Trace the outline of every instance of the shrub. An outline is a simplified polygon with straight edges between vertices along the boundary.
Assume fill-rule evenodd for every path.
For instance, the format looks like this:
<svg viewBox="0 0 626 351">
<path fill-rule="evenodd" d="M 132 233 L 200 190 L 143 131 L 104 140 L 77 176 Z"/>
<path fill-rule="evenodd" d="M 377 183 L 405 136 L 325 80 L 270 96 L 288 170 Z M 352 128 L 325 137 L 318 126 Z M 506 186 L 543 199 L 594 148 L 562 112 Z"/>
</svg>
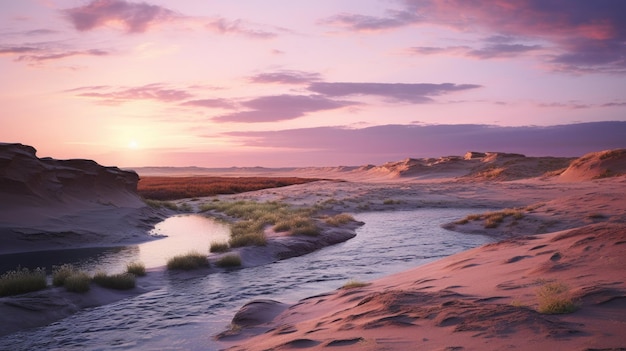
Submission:
<svg viewBox="0 0 626 351">
<path fill-rule="evenodd" d="M 229 246 L 228 243 L 222 242 L 213 242 L 210 244 L 210 248 L 209 251 L 213 253 L 221 253 L 226 252 L 229 250 Z"/>
<path fill-rule="evenodd" d="M 121 290 L 128 290 L 134 288 L 136 284 L 135 275 L 128 273 L 122 273 L 118 274 L 110 275 L 104 272 L 99 272 L 94 275 L 93 280 L 95 283 L 103 287 L 112 289 Z"/>
<path fill-rule="evenodd" d="M 128 264 L 127 265 L 127 273 L 130 273 L 135 275 L 136 276 L 144 276 L 146 275 L 145 266 L 143 263 L 139 262 L 132 262 Z"/>
<path fill-rule="evenodd" d="M 353 216 L 349 214 L 345 213 L 341 213 L 331 217 L 329 217 L 325 219 L 325 223 L 335 227 L 347 224 L 347 223 L 354 222 L 355 220 Z"/>
<path fill-rule="evenodd" d="M 0 296 L 6 296 L 20 294 L 44 289 L 47 286 L 45 270 L 41 268 L 30 270 L 26 268 L 17 267 L 16 270 L 5 272 L 0 278 Z"/>
<path fill-rule="evenodd" d="M 76 269 L 73 265 L 69 264 L 64 264 L 59 266 L 53 266 L 52 281 L 54 286 L 63 286 L 66 279 L 70 276 L 77 273 Z"/>
<path fill-rule="evenodd" d="M 230 254 L 222 257 L 218 260 L 216 261 L 216 265 L 223 268 L 230 267 L 236 267 L 241 266 L 242 262 L 240 256 L 235 254 Z"/>
<path fill-rule="evenodd" d="M 63 284 L 67 291 L 74 292 L 83 293 L 89 291 L 90 287 L 91 278 L 87 273 L 83 272 L 76 272 L 66 277 Z"/>
<path fill-rule="evenodd" d="M 536 293 L 538 298 L 539 305 L 538 306 L 538 312 L 545 314 L 561 314 L 574 312 L 577 308 L 567 285 L 562 283 L 554 282 L 545 284 L 538 289 Z"/>
<path fill-rule="evenodd" d="M 193 251 L 184 255 L 180 255 L 170 258 L 167 262 L 167 268 L 171 270 L 189 270 L 196 269 L 202 267 L 209 266 L 208 259 L 206 255 Z"/>
<path fill-rule="evenodd" d="M 349 281 L 340 288 L 345 289 L 353 289 L 363 287 L 370 285 L 370 283 L 363 282 L 355 280 L 351 280 Z"/>
</svg>

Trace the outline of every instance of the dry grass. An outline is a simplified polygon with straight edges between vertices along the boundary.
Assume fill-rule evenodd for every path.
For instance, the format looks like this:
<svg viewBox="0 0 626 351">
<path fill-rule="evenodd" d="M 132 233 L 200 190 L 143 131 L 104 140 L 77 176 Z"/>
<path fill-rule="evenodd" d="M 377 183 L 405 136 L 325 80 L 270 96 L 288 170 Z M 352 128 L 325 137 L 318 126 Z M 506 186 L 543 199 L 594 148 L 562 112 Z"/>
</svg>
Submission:
<svg viewBox="0 0 626 351">
<path fill-rule="evenodd" d="M 0 278 L 0 296 L 4 296 L 15 295 L 45 289 L 47 285 L 45 269 L 39 268 L 31 270 L 19 267 L 15 270 L 6 272 Z"/>
<path fill-rule="evenodd" d="M 185 177 L 149 177 L 141 177 L 138 186 L 138 191 L 140 195 L 146 199 L 157 200 L 171 200 L 188 198 L 212 196 L 220 194 L 233 194 L 263 189 L 280 187 L 317 181 L 321 179 L 290 177 L 213 177 L 207 176 Z"/>
<path fill-rule="evenodd" d="M 89 291 L 90 289 L 91 278 L 86 272 L 78 271 L 68 276 L 64 281 L 63 285 L 67 291 L 73 292 L 82 293 Z"/>
<path fill-rule="evenodd" d="M 167 268 L 171 270 L 190 270 L 209 266 L 208 259 L 206 255 L 193 251 L 186 254 L 175 256 L 171 258 L 167 261 Z"/>
<path fill-rule="evenodd" d="M 370 283 L 363 282 L 355 280 L 351 280 L 349 281 L 340 288 L 345 289 L 352 289 L 364 287 L 370 285 Z"/>
<path fill-rule="evenodd" d="M 128 264 L 127 265 L 127 273 L 130 273 L 135 275 L 136 276 L 144 276 L 146 275 L 145 266 L 143 263 L 139 262 L 132 262 Z"/>
<path fill-rule="evenodd" d="M 460 225 L 466 224 L 472 221 L 484 220 L 483 224 L 484 228 L 496 228 L 503 222 L 506 217 L 512 217 L 514 221 L 524 218 L 524 214 L 522 209 L 503 209 L 505 210 L 483 213 L 485 214 L 473 214 L 469 215 L 462 219 L 453 223 Z"/>
<path fill-rule="evenodd" d="M 229 251 L 230 247 L 229 247 L 228 243 L 218 242 L 211 242 L 209 252 L 214 253 L 221 253 Z"/>
<path fill-rule="evenodd" d="M 222 257 L 215 262 L 215 264 L 219 267 L 225 268 L 232 267 L 238 267 L 242 265 L 242 261 L 240 256 L 236 254 L 230 254 Z"/>
<path fill-rule="evenodd" d="M 104 272 L 97 272 L 93 278 L 93 282 L 103 287 L 118 290 L 126 290 L 133 289 L 136 285 L 135 275 L 128 273 L 124 273 L 109 275 Z"/>
<path fill-rule="evenodd" d="M 342 213 L 334 216 L 329 217 L 325 219 L 325 223 L 336 227 L 347 224 L 351 222 L 355 222 L 356 221 L 352 215 L 346 213 Z"/>
<path fill-rule="evenodd" d="M 562 283 L 556 282 L 543 284 L 536 292 L 539 304 L 538 307 L 538 312 L 545 314 L 562 314 L 574 312 L 578 307 L 574 301 L 572 295 L 568 286 Z"/>
<path fill-rule="evenodd" d="M 231 238 L 229 242 L 230 247 L 238 247 L 255 245 L 260 246 L 266 245 L 267 241 L 265 237 L 264 231 L 266 227 L 272 226 L 273 230 L 277 232 L 288 232 L 292 235 L 305 235 L 314 236 L 319 234 L 319 230 L 311 216 L 315 210 L 308 208 L 295 208 L 283 203 L 275 202 L 265 202 L 241 201 L 232 202 L 214 201 L 201 206 L 201 211 L 213 211 L 220 212 L 238 221 L 231 224 Z"/>
</svg>

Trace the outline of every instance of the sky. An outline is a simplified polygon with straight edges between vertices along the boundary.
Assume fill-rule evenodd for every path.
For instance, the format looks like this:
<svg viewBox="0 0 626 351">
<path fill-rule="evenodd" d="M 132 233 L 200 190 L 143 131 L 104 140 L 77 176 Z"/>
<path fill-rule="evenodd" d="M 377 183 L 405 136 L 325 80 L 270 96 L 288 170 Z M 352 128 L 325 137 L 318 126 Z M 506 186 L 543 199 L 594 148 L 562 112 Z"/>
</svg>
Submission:
<svg viewBox="0 0 626 351">
<path fill-rule="evenodd" d="M 476 151 L 522 152 L 531 155 L 575 156 L 605 148 L 626 147 L 626 0 L 322 0 L 308 1 L 270 0 L 0 0 L 0 141 L 22 143 L 36 147 L 39 157 L 88 158 L 109 166 L 199 166 L 208 167 L 255 166 L 274 167 L 378 164 L 410 157 L 432 157 Z"/>
</svg>

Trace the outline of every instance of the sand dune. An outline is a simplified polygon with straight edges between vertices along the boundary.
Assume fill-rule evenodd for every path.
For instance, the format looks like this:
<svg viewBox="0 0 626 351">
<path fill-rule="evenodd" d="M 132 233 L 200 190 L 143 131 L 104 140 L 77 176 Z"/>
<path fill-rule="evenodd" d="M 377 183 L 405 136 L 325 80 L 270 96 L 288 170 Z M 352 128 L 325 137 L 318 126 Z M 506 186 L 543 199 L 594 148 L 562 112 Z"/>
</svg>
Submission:
<svg viewBox="0 0 626 351">
<path fill-rule="evenodd" d="M 566 350 L 615 349 L 626 346 L 623 333 L 626 328 L 626 278 L 624 272 L 626 261 L 626 225 L 622 224 L 593 224 L 576 229 L 539 236 L 525 236 L 471 250 L 395 275 L 375 281 L 364 287 L 340 290 L 303 300 L 288 308 L 267 324 L 263 318 L 243 331 L 243 336 L 262 333 L 242 342 L 239 336 L 224 334 L 221 340 L 237 343 L 228 350 L 278 350 L 301 349 L 320 350 L 340 346 L 344 349 L 365 350 L 502 350 L 559 349 Z M 554 315 L 537 312 L 540 301 L 536 291 L 547 284 L 558 284 L 568 288 L 567 297 L 571 298 L 577 309 L 575 313 Z M 259 309 L 260 314 L 273 312 Z"/>
<path fill-rule="evenodd" d="M 604 178 L 620 176 L 626 174 L 626 149 L 616 149 L 614 150 L 608 150 L 600 152 L 596 152 L 587 154 L 582 157 L 575 160 L 569 166 L 558 178 L 563 181 L 585 181 Z"/>
<path fill-rule="evenodd" d="M 580 159 L 535 157 L 513 154 L 472 152 L 466 155 L 427 159 L 407 159 L 378 166 L 266 169 L 184 169 L 196 175 L 295 176 L 341 179 L 346 182 L 326 181 L 220 197 L 229 200 L 282 201 L 296 205 L 322 204 L 329 213 L 413 209 L 423 207 L 449 207 L 486 208 L 514 208 L 523 214 L 518 218 L 509 215 L 495 228 L 486 227 L 482 220 L 452 223 L 447 226 L 458 232 L 487 234 L 505 241 L 477 248 L 351 289 L 339 289 L 289 305 L 279 301 L 248 301 L 232 321 L 240 326 L 217 336 L 229 350 L 341 349 L 346 350 L 460 350 L 543 349 L 602 350 L 625 349 L 626 308 L 626 166 L 624 149 L 586 155 Z M 145 239 L 145 228 L 159 215 L 144 206 L 134 192 L 138 175 L 82 160 L 62 161 L 36 158 L 34 149 L 17 144 L 0 144 L 0 191 L 4 198 L 0 220 L 1 252 L 34 248 L 85 246 Z M 40 303 L 53 321 L 55 312 L 67 315 L 80 308 L 124 297 L 95 294 L 90 298 L 50 308 L 43 306 L 50 301 L 64 301 L 65 295 L 57 292 L 57 297 L 30 295 L 13 306 L 5 305 L 4 310 L 24 310 L 23 305 Z M 286 243 L 274 237 L 266 251 L 246 248 L 240 252 L 249 265 L 287 257 L 296 251 L 308 252 L 320 248 L 317 242 Z M 569 314 L 552 315 L 540 313 L 538 290 L 547 283 L 565 287 L 577 310 Z M 155 272 L 133 294 L 157 288 L 163 271 Z M 17 329 L 40 324 L 36 313 L 29 315 Z M 158 168 L 158 173 L 173 175 L 182 170 Z"/>
</svg>

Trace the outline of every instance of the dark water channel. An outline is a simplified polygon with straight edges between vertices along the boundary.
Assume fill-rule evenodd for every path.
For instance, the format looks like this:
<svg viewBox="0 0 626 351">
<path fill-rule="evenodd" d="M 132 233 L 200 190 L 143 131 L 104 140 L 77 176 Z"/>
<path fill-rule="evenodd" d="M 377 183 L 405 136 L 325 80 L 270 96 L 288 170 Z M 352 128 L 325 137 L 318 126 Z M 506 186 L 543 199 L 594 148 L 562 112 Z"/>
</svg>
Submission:
<svg viewBox="0 0 626 351">
<path fill-rule="evenodd" d="M 222 345 L 213 341 L 212 336 L 226 328 L 235 312 L 245 303 L 257 298 L 269 298 L 292 304 L 302 298 L 338 288 L 351 279 L 365 281 L 402 271 L 491 241 L 489 237 L 461 234 L 440 228 L 441 224 L 461 218 L 470 213 L 470 209 L 421 209 L 408 211 L 362 213 L 355 217 L 367 224 L 357 229 L 357 236 L 347 242 L 323 249 L 308 255 L 253 268 L 242 269 L 195 278 L 167 278 L 163 287 L 154 291 L 104 306 L 85 310 L 45 327 L 21 332 L 0 338 L 0 350 L 218 350 Z M 118 264 L 125 264 L 129 257 L 121 255 Z"/>
</svg>

